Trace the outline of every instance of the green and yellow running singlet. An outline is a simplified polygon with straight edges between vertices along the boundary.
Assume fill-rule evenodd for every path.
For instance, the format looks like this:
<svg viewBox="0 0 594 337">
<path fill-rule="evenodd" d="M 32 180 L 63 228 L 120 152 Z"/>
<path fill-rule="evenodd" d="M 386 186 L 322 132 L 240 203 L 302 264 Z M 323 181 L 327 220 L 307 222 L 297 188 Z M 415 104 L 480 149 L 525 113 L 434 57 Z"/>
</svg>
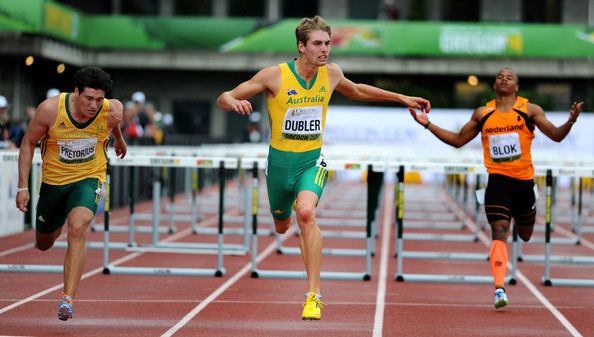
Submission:
<svg viewBox="0 0 594 337">
<path fill-rule="evenodd" d="M 69 93 L 61 93 L 59 99 L 58 113 L 54 124 L 49 129 L 48 134 L 40 141 L 43 162 L 42 167 L 42 181 L 47 184 L 54 185 L 66 185 L 87 178 L 96 178 L 103 183 L 106 179 L 107 149 L 109 141 L 109 131 L 107 123 L 109 107 L 109 101 L 105 98 L 99 112 L 91 119 L 83 123 L 79 123 L 73 118 L 69 109 Z"/>
<path fill-rule="evenodd" d="M 279 65 L 281 72 L 281 86 L 278 94 L 274 97 L 269 96 L 267 101 L 270 119 L 271 131 L 270 146 L 275 149 L 287 152 L 307 152 L 321 148 L 328 104 L 331 97 L 327 66 L 318 67 L 317 73 L 311 81 L 308 89 L 304 80 L 300 78 L 295 69 L 295 62 L 291 61 Z"/>
</svg>

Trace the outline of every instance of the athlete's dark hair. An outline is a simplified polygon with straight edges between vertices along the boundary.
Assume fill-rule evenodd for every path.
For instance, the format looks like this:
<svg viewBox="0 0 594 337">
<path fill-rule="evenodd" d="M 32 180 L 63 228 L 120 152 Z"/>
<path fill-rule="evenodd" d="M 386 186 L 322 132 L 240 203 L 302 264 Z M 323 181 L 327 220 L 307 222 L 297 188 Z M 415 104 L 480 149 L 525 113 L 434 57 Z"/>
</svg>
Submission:
<svg viewBox="0 0 594 337">
<path fill-rule="evenodd" d="M 84 67 L 77 71 L 74 78 L 75 82 L 75 86 L 79 92 L 83 92 L 85 87 L 103 90 L 107 96 L 110 92 L 112 87 L 113 82 L 110 75 L 104 71 L 100 68 L 96 67 Z"/>
</svg>

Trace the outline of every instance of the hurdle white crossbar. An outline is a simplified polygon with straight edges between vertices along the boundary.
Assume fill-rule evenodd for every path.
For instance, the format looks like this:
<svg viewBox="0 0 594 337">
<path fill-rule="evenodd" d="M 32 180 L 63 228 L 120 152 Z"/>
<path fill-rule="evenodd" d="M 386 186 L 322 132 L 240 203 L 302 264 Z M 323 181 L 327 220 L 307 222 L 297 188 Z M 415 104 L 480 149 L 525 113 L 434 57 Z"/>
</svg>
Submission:
<svg viewBox="0 0 594 337">
<path fill-rule="evenodd" d="M 39 193 L 41 182 L 41 156 L 39 150 L 37 149 L 33 156 L 31 174 L 31 180 L 32 184 L 30 185 L 31 191 L 30 190 L 31 199 L 29 208 L 32 215 L 31 220 L 34 227 L 36 216 L 36 205 L 39 197 Z M 48 265 L 26 264 L 0 264 L 0 272 L 33 273 L 63 273 L 63 265 Z M 0 160 L 1 162 L 17 164 L 19 155 L 17 151 L 14 151 L 0 151 Z"/>
<path fill-rule="evenodd" d="M 236 158 L 213 157 L 167 157 L 135 156 L 127 159 L 110 160 L 110 165 L 125 166 L 174 167 L 185 167 L 218 168 L 219 174 L 219 195 L 218 234 L 216 248 L 217 264 L 216 268 L 180 268 L 158 267 L 134 267 L 114 266 L 109 263 L 109 245 L 104 245 L 104 274 L 178 275 L 187 276 L 221 276 L 226 272 L 223 265 L 224 245 L 223 218 L 225 179 L 225 168 L 231 168 L 235 169 L 239 166 Z M 212 250 L 212 244 L 207 245 L 198 243 L 194 244 L 187 244 L 170 242 L 164 243 L 159 241 L 157 227 L 159 222 L 160 208 L 159 204 L 160 194 L 160 184 L 156 181 L 153 191 L 156 204 L 153 208 L 154 217 L 153 224 L 154 229 L 151 250 L 165 253 L 172 252 L 182 253 L 192 248 L 198 250 Z M 105 220 L 104 241 L 109 242 L 109 211 L 105 211 Z M 109 197 L 105 203 L 105 209 L 109 210 Z M 175 250 L 176 246 L 182 249 Z"/>
<path fill-rule="evenodd" d="M 258 199 L 259 181 L 258 177 L 259 169 L 263 163 L 257 159 L 252 160 L 244 158 L 241 163 L 252 170 L 252 205 L 251 209 L 252 217 L 252 247 L 251 251 L 252 261 L 252 270 L 251 274 L 253 278 L 275 278 L 306 279 L 307 275 L 305 271 L 280 270 L 266 270 L 258 268 L 257 262 L 258 242 L 257 232 L 258 226 Z M 372 186 L 368 181 L 367 219 L 366 230 L 365 270 L 361 272 L 335 272 L 323 271 L 319 274 L 321 279 L 347 280 L 363 280 L 367 281 L 371 279 L 371 261 L 373 246 L 373 240 L 371 226 L 371 216 L 370 212 L 374 211 L 369 198 Z M 344 169 L 357 169 L 359 170 L 367 168 L 368 172 L 368 180 L 373 168 L 373 163 L 368 161 L 362 161 L 358 162 L 350 161 L 345 161 L 335 164 L 327 169 L 331 170 Z M 340 251 L 336 249 L 327 249 L 325 254 L 347 256 L 360 256 L 359 252 L 355 250 L 344 249 Z M 385 167 L 383 163 L 377 163 L 377 169 L 383 171 Z"/>
<path fill-rule="evenodd" d="M 547 170 L 546 175 L 546 208 L 545 223 L 546 227 L 545 236 L 545 247 L 544 270 L 542 282 L 545 286 L 559 285 L 564 286 L 594 287 L 594 279 L 582 279 L 566 277 L 564 278 L 551 278 L 551 266 L 552 262 L 561 263 L 571 263 L 590 264 L 594 261 L 594 257 L 582 256 L 553 256 L 551 253 L 551 241 L 552 201 L 553 179 L 554 174 L 552 170 Z M 591 169 L 589 173 L 585 172 L 587 177 L 594 176 L 594 169 Z"/>
<path fill-rule="evenodd" d="M 483 168 L 476 165 L 465 166 L 465 164 L 447 165 L 442 165 L 433 163 L 423 164 L 405 164 L 392 163 L 397 170 L 394 189 L 395 189 L 396 245 L 397 269 L 395 275 L 395 280 L 399 282 L 409 281 L 414 282 L 469 283 L 492 283 L 492 277 L 488 275 L 423 274 L 419 273 L 403 273 L 404 258 L 419 259 L 448 260 L 452 259 L 466 261 L 488 261 L 486 254 L 455 252 L 436 252 L 414 251 L 404 251 L 404 244 L 406 237 L 404 234 L 404 203 L 405 185 L 404 181 L 405 167 L 414 168 L 415 171 L 429 170 L 433 172 L 450 173 L 471 173 L 483 171 Z M 512 273 L 504 279 L 507 284 L 515 284 L 516 267 L 517 259 L 512 258 Z M 458 213 L 464 213 L 459 208 Z"/>
</svg>

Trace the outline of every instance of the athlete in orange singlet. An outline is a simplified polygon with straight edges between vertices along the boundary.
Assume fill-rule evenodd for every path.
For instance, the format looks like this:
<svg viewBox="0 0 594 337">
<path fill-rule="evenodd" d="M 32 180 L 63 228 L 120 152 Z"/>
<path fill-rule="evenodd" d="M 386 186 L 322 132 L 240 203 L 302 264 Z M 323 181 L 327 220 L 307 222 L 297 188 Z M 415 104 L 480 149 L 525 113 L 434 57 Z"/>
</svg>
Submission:
<svg viewBox="0 0 594 337">
<path fill-rule="evenodd" d="M 484 155 L 484 163 L 489 174 L 485 198 L 485 210 L 492 232 L 492 242 L 490 252 L 490 262 L 495 288 L 495 309 L 508 305 L 508 300 L 504 287 L 507 262 L 507 248 L 506 244 L 512 217 L 518 227 L 518 234 L 522 240 L 528 241 L 532 235 L 536 214 L 534 188 L 534 173 L 531 155 L 531 148 L 535 127 L 552 140 L 560 142 L 567 136 L 582 110 L 583 102 L 573 102 L 567 121 L 558 127 L 552 124 L 546 117 L 542 108 L 517 95 L 519 86 L 517 74 L 510 68 L 503 68 L 498 72 L 493 87 L 497 97 L 483 106 L 475 109 L 470 119 L 457 133 L 446 130 L 430 122 L 427 115 L 410 111 L 413 118 L 443 142 L 458 148 L 464 145 L 481 133 Z"/>
</svg>

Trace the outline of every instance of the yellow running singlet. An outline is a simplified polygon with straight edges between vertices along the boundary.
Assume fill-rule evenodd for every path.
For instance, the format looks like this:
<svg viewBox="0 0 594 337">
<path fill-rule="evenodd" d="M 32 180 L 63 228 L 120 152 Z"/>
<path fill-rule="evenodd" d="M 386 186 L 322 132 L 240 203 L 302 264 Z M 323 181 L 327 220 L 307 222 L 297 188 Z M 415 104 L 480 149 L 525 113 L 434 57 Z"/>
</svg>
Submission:
<svg viewBox="0 0 594 337">
<path fill-rule="evenodd" d="M 327 66 L 318 67 L 317 74 L 312 80 L 308 89 L 305 83 L 297 74 L 294 67 L 294 61 L 279 65 L 281 72 L 281 87 L 276 97 L 269 96 L 267 103 L 270 117 L 271 135 L 270 144 L 272 148 L 282 151 L 291 152 L 305 152 L 321 148 L 328 104 L 331 97 Z"/>
<path fill-rule="evenodd" d="M 58 113 L 54 125 L 50 127 L 48 133 L 40 142 L 42 157 L 42 181 L 47 184 L 54 185 L 64 185 L 79 181 L 86 178 L 96 178 L 102 182 L 106 182 L 107 148 L 109 141 L 109 131 L 107 123 L 109 107 L 109 99 L 104 99 L 102 108 L 94 117 L 84 123 L 80 123 L 74 120 L 69 110 L 69 93 L 61 93 L 59 99 Z"/>
</svg>

